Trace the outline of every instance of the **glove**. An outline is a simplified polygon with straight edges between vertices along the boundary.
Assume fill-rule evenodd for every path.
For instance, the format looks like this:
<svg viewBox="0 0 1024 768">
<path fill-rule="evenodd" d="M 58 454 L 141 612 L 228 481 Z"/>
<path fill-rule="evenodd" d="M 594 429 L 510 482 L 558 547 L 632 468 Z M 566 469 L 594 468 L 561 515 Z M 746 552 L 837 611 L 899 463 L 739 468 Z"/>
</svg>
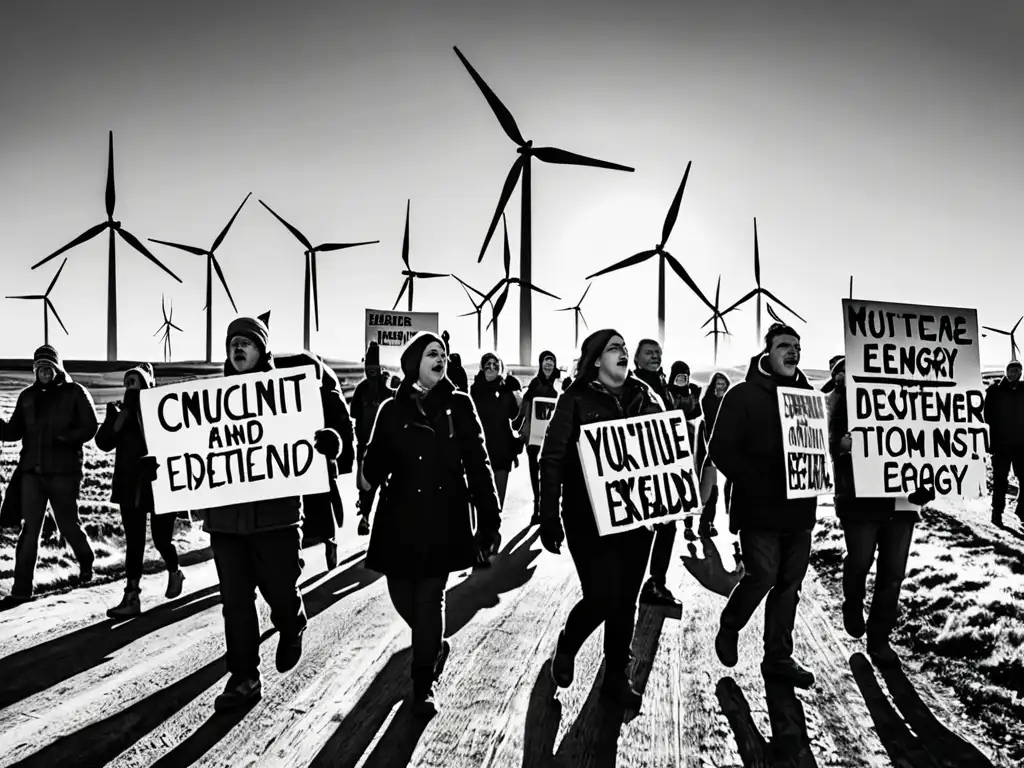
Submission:
<svg viewBox="0 0 1024 768">
<path fill-rule="evenodd" d="M 317 430 L 314 434 L 314 448 L 317 452 L 331 460 L 335 460 L 339 455 L 341 448 L 341 442 L 340 437 L 336 431 L 329 428 Z"/>
<path fill-rule="evenodd" d="M 480 530 L 475 537 L 475 541 L 478 548 L 486 555 L 496 555 L 501 542 L 501 537 L 500 532 Z"/>
<path fill-rule="evenodd" d="M 159 464 L 155 456 L 143 456 L 140 461 L 140 475 L 143 480 L 149 482 L 153 482 L 157 479 L 157 475 Z"/>
<path fill-rule="evenodd" d="M 540 537 L 542 545 L 545 549 L 553 554 L 560 554 L 562 545 L 565 537 L 563 528 L 561 522 L 558 518 L 549 518 L 542 521 L 540 525 Z"/>
<path fill-rule="evenodd" d="M 112 401 L 107 404 L 106 409 L 106 414 L 107 418 L 112 418 L 117 416 L 119 412 L 119 406 L 117 402 Z"/>
<path fill-rule="evenodd" d="M 911 503 L 918 506 L 924 506 L 934 500 L 936 495 L 934 489 L 927 489 L 919 485 L 918 489 L 908 496 L 908 501 Z"/>
<path fill-rule="evenodd" d="M 401 379 L 396 375 L 392 375 L 390 381 L 390 388 L 395 389 L 399 387 L 401 383 Z"/>
</svg>

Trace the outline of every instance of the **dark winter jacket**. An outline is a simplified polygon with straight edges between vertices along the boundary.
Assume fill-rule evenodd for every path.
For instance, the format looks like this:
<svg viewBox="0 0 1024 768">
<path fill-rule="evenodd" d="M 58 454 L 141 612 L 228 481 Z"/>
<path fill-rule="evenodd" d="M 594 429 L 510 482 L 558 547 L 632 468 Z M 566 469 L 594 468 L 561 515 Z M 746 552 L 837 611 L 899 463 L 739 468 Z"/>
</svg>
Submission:
<svg viewBox="0 0 1024 768">
<path fill-rule="evenodd" d="M 457 390 L 448 378 L 444 378 L 422 400 L 410 383 L 404 381 L 394 398 L 382 404 L 363 462 L 363 475 L 368 483 L 382 488 L 366 559 L 366 567 L 387 575 L 418 576 L 440 576 L 474 566 L 478 549 L 475 536 L 497 533 L 500 527 L 499 503 L 490 460 L 485 447 L 483 429 L 470 396 Z"/>
<path fill-rule="evenodd" d="M 730 514 L 730 529 L 735 532 L 745 528 L 778 531 L 810 530 L 816 522 L 816 498 L 786 499 L 786 473 L 784 447 L 777 392 L 780 385 L 804 389 L 813 389 L 799 369 L 793 382 L 784 380 L 769 373 L 766 357 L 760 355 L 752 358 L 745 380 L 730 389 L 721 403 L 709 447 L 710 459 L 733 484 Z"/>
<path fill-rule="evenodd" d="M 447 371 L 447 376 L 452 382 L 457 389 L 465 393 L 469 393 L 469 385 L 468 376 L 464 367 L 459 353 L 452 353 L 449 359 L 449 363 Z"/>
<path fill-rule="evenodd" d="M 715 384 L 720 379 L 726 381 L 727 387 L 731 387 L 731 381 L 727 375 L 721 372 L 714 372 L 700 401 L 700 406 L 702 418 L 698 431 L 695 450 L 695 466 L 698 473 L 702 473 L 708 454 L 708 447 L 722 401 L 715 394 Z"/>
<path fill-rule="evenodd" d="M 142 426 L 141 412 L 139 408 L 139 390 L 127 390 L 123 401 L 113 403 L 107 408 L 106 416 L 95 437 L 95 442 L 98 449 L 105 452 L 115 451 L 113 476 L 111 486 L 111 502 L 130 506 L 144 513 L 154 510 L 152 482 L 142 477 L 141 460 L 148 453 Z M 143 389 L 149 389 L 152 383 L 147 375 L 141 375 Z M 120 418 L 121 426 L 117 429 L 117 423 Z"/>
<path fill-rule="evenodd" d="M 351 400 L 351 412 L 355 427 L 355 435 L 358 447 L 364 450 L 369 441 L 375 419 L 381 404 L 386 400 L 394 396 L 395 390 L 389 386 L 388 377 L 383 372 L 375 378 L 365 377 L 356 387 Z"/>
<path fill-rule="evenodd" d="M 666 407 L 671 410 L 682 410 L 687 422 L 695 422 L 701 415 L 701 387 L 691 381 L 686 386 L 678 387 L 673 383 L 678 375 L 690 374 L 690 367 L 684 361 L 676 361 L 671 367 L 669 376 L 666 382 L 666 391 L 668 398 L 666 402 Z"/>
<path fill-rule="evenodd" d="M 665 410 L 669 410 L 673 409 L 669 395 L 667 383 L 663 371 L 653 373 L 640 368 L 635 368 L 633 373 L 638 379 L 648 385 L 652 392 L 660 398 Z"/>
<path fill-rule="evenodd" d="M 840 520 L 863 521 L 879 521 L 897 517 L 918 521 L 919 517 L 916 511 L 909 510 L 897 512 L 895 498 L 886 497 L 862 498 L 857 496 L 855 488 L 852 453 L 842 451 L 839 444 L 843 437 L 849 432 L 847 387 L 836 385 L 828 395 L 829 413 L 828 427 L 829 449 L 833 460 L 835 491 L 835 505 L 836 513 Z"/>
<path fill-rule="evenodd" d="M 559 398 L 547 430 L 540 458 L 540 513 L 542 520 L 558 518 L 560 512 L 567 535 L 580 539 L 599 536 L 585 481 L 577 447 L 582 425 L 662 412 L 663 404 L 650 387 L 631 373 L 626 380 L 623 395 L 616 397 L 596 381 L 577 381 Z"/>
<path fill-rule="evenodd" d="M 984 409 L 984 418 L 990 429 L 990 453 L 1024 451 L 1024 381 L 1018 382 L 1015 389 L 1005 376 L 1000 380 L 987 388 Z"/>
<path fill-rule="evenodd" d="M 519 388 L 508 377 L 500 376 L 491 382 L 487 382 L 481 369 L 470 388 L 470 393 L 485 434 L 487 450 L 493 471 L 510 471 L 521 446 L 520 439 L 513 430 L 511 422 L 519 415 L 519 405 L 514 394 Z"/>
<path fill-rule="evenodd" d="M 5 442 L 22 441 L 22 446 L 17 471 L 44 474 L 82 474 L 84 461 L 83 446 L 95 436 L 98 424 L 92 397 L 86 388 L 76 382 L 63 370 L 57 370 L 54 381 L 45 388 L 37 382 L 21 391 L 9 422 L 0 418 L 0 440 Z"/>
<path fill-rule="evenodd" d="M 538 364 L 538 373 L 530 382 L 526 389 L 520 409 L 515 421 L 512 426 L 520 431 L 524 444 L 529 444 L 532 422 L 532 413 L 533 403 L 536 398 L 548 398 L 557 399 L 560 393 L 556 385 L 561 373 L 556 365 L 550 378 L 544 375 L 540 366 L 545 357 L 552 356 L 547 352 L 542 352 Z"/>
</svg>

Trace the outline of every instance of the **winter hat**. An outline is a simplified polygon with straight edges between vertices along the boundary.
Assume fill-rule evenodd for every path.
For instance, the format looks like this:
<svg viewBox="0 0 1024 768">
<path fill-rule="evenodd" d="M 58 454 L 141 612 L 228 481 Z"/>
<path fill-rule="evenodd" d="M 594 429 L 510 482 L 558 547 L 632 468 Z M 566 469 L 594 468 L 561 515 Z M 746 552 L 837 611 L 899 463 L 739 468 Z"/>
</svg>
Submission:
<svg viewBox="0 0 1024 768">
<path fill-rule="evenodd" d="M 610 339 L 614 336 L 622 336 L 619 332 L 613 329 L 602 329 L 590 334 L 583 342 L 577 370 L 577 381 L 585 383 L 592 381 L 598 376 L 594 364 L 602 354 Z"/>
<path fill-rule="evenodd" d="M 483 369 L 489 360 L 495 361 L 499 367 L 499 373 L 503 371 L 504 366 L 502 360 L 493 352 L 487 352 L 481 357 L 480 364 L 480 369 Z"/>
<path fill-rule="evenodd" d="M 269 328 L 262 320 L 248 317 L 238 317 L 229 324 L 226 336 L 226 346 L 234 336 L 241 336 L 247 338 L 259 347 L 262 353 L 267 353 L 269 349 Z"/>
<path fill-rule="evenodd" d="M 841 373 L 845 373 L 845 356 L 834 356 L 829 362 L 830 366 L 830 372 L 833 379 L 837 377 Z"/>
<path fill-rule="evenodd" d="M 129 374 L 134 373 L 138 375 L 142 381 L 142 388 L 147 389 L 155 386 L 155 376 L 153 368 L 149 362 L 144 362 L 126 371 L 123 378 L 124 383 L 127 387 L 127 378 Z"/>
<path fill-rule="evenodd" d="M 421 331 L 411 339 L 402 354 L 400 360 L 403 376 L 410 382 L 416 382 L 419 376 L 419 366 L 426 347 L 435 342 L 444 348 L 444 342 L 437 334 L 427 331 Z"/>
<path fill-rule="evenodd" d="M 675 361 L 672 365 L 670 370 L 669 383 L 673 383 L 678 375 L 684 374 L 686 375 L 690 375 L 691 371 L 687 363 L 683 361 Z"/>
<path fill-rule="evenodd" d="M 538 360 L 538 376 L 543 376 L 542 367 L 545 360 L 551 358 L 554 368 L 551 379 L 553 381 L 559 379 L 561 375 L 561 371 L 558 367 L 557 358 L 553 352 L 549 350 L 545 350 L 540 353 Z"/>
<path fill-rule="evenodd" d="M 269 326 L 271 314 L 271 310 L 269 310 L 264 313 L 259 315 L 257 319 L 265 324 L 269 330 Z"/>
<path fill-rule="evenodd" d="M 35 373 L 42 365 L 49 365 L 56 371 L 63 371 L 62 361 L 58 352 L 53 346 L 45 344 L 35 349 L 33 360 L 33 372 Z"/>
<path fill-rule="evenodd" d="M 379 352 L 379 347 L 377 341 L 370 341 L 370 342 L 366 351 L 364 362 L 364 369 L 373 366 L 380 367 Z"/>
<path fill-rule="evenodd" d="M 1018 360 L 1012 360 L 1006 365 L 1005 372 L 1008 375 L 1011 368 L 1015 367 L 1022 368 L 1022 363 Z"/>
</svg>

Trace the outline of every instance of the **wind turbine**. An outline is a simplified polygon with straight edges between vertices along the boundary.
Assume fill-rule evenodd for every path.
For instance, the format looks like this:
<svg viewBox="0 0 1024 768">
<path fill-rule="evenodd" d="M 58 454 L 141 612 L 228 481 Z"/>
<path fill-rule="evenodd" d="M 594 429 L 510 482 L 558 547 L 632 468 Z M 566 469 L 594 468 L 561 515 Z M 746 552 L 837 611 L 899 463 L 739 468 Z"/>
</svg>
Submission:
<svg viewBox="0 0 1024 768">
<path fill-rule="evenodd" d="M 1008 336 L 1010 340 L 1011 352 L 1011 361 L 1016 361 L 1020 349 L 1015 340 L 1015 334 L 1024 317 L 1023 315 L 1013 327 L 1010 331 L 1007 331 L 987 326 L 982 326 L 985 330 L 1002 335 Z"/>
<path fill-rule="evenodd" d="M 170 362 L 172 352 L 171 347 L 171 329 L 182 331 L 180 327 L 173 323 L 173 301 L 171 305 L 170 315 L 168 313 L 164 296 L 162 296 L 161 307 L 162 305 L 163 323 L 154 335 L 155 336 L 163 332 L 164 358 L 165 363 Z"/>
<path fill-rule="evenodd" d="M 108 168 L 105 195 L 105 202 L 107 221 L 92 227 L 70 242 L 34 265 L 31 269 L 36 269 L 62 253 L 93 238 L 105 229 L 109 230 L 108 267 L 107 345 L 107 361 L 117 361 L 117 325 L 115 232 L 129 245 L 162 269 L 181 284 L 181 279 L 165 266 L 133 235 L 121 227 L 121 222 L 113 219 L 116 199 L 114 177 L 113 140 L 111 130 L 109 136 Z"/>
<path fill-rule="evenodd" d="M 455 275 L 451 276 L 459 282 L 474 308 L 472 312 L 461 314 L 457 317 L 467 317 L 475 314 L 477 322 L 478 349 L 482 349 L 482 309 L 485 304 L 490 304 L 493 313 L 494 306 L 490 299 L 482 292 L 465 282 Z M 478 305 L 469 291 L 471 291 L 481 297 L 481 301 Z"/>
<path fill-rule="evenodd" d="M 849 285 L 849 299 L 852 300 L 853 298 L 853 289 L 854 279 L 853 275 L 850 276 Z"/>
<path fill-rule="evenodd" d="M 723 316 L 736 309 L 749 300 L 756 297 L 757 317 L 757 336 L 759 343 L 762 338 L 761 331 L 761 317 L 762 295 L 773 300 L 803 322 L 806 322 L 802 317 L 775 295 L 761 285 L 760 262 L 756 220 L 755 216 L 754 221 L 754 268 L 756 288 L 722 312 Z"/>
<path fill-rule="evenodd" d="M 614 271 L 639 264 L 656 255 L 659 257 L 658 286 L 658 341 L 664 347 L 665 335 L 665 265 L 667 261 L 673 270 L 705 304 L 712 311 L 718 311 L 704 295 L 676 258 L 664 249 L 677 219 L 682 198 L 692 161 L 687 164 L 682 180 L 664 221 L 661 241 L 654 249 L 640 252 L 587 277 L 588 280 Z"/>
<path fill-rule="evenodd" d="M 487 247 L 521 174 L 522 178 L 521 196 L 520 277 L 526 284 L 532 280 L 532 217 L 531 194 L 531 159 L 535 158 L 542 162 L 555 164 L 584 166 L 632 172 L 634 168 L 587 157 L 552 147 L 533 147 L 533 141 L 524 139 L 512 115 L 457 48 L 455 52 L 466 68 L 487 101 L 507 136 L 516 144 L 519 156 L 508 173 L 502 189 L 497 207 L 482 245 L 478 262 L 482 260 Z M 530 290 L 520 293 L 520 362 L 527 365 L 532 359 L 532 296 Z"/>
<path fill-rule="evenodd" d="M 206 304 L 204 308 L 206 312 L 206 363 L 212 362 L 212 300 L 213 272 L 215 271 L 226 292 L 236 315 L 238 311 L 220 265 L 216 258 L 215 251 L 221 244 L 238 214 L 251 195 L 250 192 L 212 244 L 209 249 L 205 249 L 152 238 L 147 238 L 152 242 L 179 249 L 198 256 L 206 256 Z"/>
<path fill-rule="evenodd" d="M 713 325 L 712 329 L 704 336 L 714 336 L 714 365 L 717 365 L 717 360 L 719 341 L 719 336 L 724 335 L 731 335 L 727 327 L 723 313 L 720 310 L 720 292 L 721 276 L 719 276 L 716 288 L 714 306 L 714 314 L 700 327 L 705 328 L 709 323 Z M 723 331 L 718 328 L 719 321 L 721 321 Z"/>
<path fill-rule="evenodd" d="M 68 331 L 61 320 L 49 296 L 67 261 L 66 257 L 43 295 L 30 295 L 8 296 L 5 298 L 13 299 L 42 300 L 44 313 L 44 344 L 49 344 L 48 333 L 48 315 L 51 310 L 66 335 L 68 335 Z"/>
<path fill-rule="evenodd" d="M 498 317 L 506 302 L 511 285 L 520 285 L 520 295 L 535 291 L 556 299 L 561 298 L 531 284 L 522 278 L 510 278 L 511 257 L 507 229 L 507 224 L 503 213 L 502 215 L 503 229 L 503 243 L 504 249 L 503 258 L 505 277 L 499 280 L 495 285 L 485 296 L 489 301 L 502 288 L 501 294 L 493 305 L 492 318 L 487 327 L 494 327 L 494 347 L 496 352 L 498 337 Z M 524 291 L 523 288 L 529 289 Z"/>
<path fill-rule="evenodd" d="M 303 337 L 304 349 L 310 350 L 310 295 L 312 287 L 313 306 L 317 333 L 319 330 L 319 309 L 316 258 L 317 253 L 341 250 L 371 244 L 379 243 L 379 240 L 350 243 L 325 243 L 314 247 L 308 239 L 296 228 L 282 218 L 263 201 L 259 200 L 260 204 L 270 212 L 304 247 L 305 265 L 304 288 L 303 323 Z"/>
<path fill-rule="evenodd" d="M 408 311 L 413 312 L 413 303 L 414 281 L 417 278 L 427 279 L 449 277 L 449 274 L 412 271 L 409 262 L 409 227 L 410 207 L 411 201 L 407 199 L 407 209 L 402 250 L 402 258 L 406 268 L 402 273 L 406 277 L 392 310 L 396 309 L 402 297 L 408 288 Z"/>
<path fill-rule="evenodd" d="M 578 340 L 579 326 L 579 322 L 582 318 L 585 326 L 589 329 L 582 312 L 581 307 L 582 302 L 593 284 L 589 282 L 586 288 L 578 303 L 573 306 L 559 309 L 554 311 L 574 311 L 574 348 L 578 348 L 579 344 Z"/>
</svg>

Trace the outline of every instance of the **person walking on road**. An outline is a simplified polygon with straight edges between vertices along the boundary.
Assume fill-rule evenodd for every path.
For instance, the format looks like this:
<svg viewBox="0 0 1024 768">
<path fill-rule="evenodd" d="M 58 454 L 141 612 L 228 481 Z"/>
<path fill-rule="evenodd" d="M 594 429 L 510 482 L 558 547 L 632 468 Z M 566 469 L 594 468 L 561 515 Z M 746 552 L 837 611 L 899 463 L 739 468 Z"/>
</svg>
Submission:
<svg viewBox="0 0 1024 768">
<path fill-rule="evenodd" d="M 992 496 L 992 523 L 1001 526 L 1008 486 L 1008 477 L 1011 466 L 1017 479 L 1018 491 L 1015 513 L 1022 521 L 1024 516 L 1020 501 L 1024 479 L 1024 388 L 1021 384 L 1022 366 L 1021 361 L 1013 360 L 1006 366 L 1004 377 L 987 388 L 984 410 L 984 418 L 990 429 L 990 451 L 992 458 L 993 485 Z"/>
<path fill-rule="evenodd" d="M 357 532 L 359 536 L 368 535 L 370 531 L 370 515 L 377 489 L 373 485 L 367 490 L 358 487 L 362 463 L 377 414 L 382 403 L 394 396 L 395 390 L 390 387 L 388 379 L 381 369 L 379 358 L 379 347 L 376 341 L 371 341 L 368 346 L 364 362 L 365 378 L 356 386 L 351 403 L 351 411 L 355 426 L 357 471 L 357 475 L 359 522 Z"/>
<path fill-rule="evenodd" d="M 539 461 L 541 445 L 530 445 L 534 401 L 538 398 L 546 398 L 557 399 L 560 393 L 556 385 L 561 373 L 557 366 L 557 358 L 553 352 L 546 350 L 541 352 L 538 361 L 538 372 L 528 385 L 514 426 L 519 425 L 519 431 L 525 444 L 534 502 L 530 524 L 535 525 L 540 523 L 539 509 L 540 501 L 540 478 Z"/>
<path fill-rule="evenodd" d="M 512 428 L 512 421 L 518 416 L 523 397 L 520 383 L 512 377 L 505 376 L 504 365 L 500 358 L 492 351 L 482 355 L 479 370 L 470 389 L 470 394 L 483 427 L 488 455 L 491 463 L 500 503 L 503 508 L 509 475 L 522 447 L 521 439 Z"/>
<path fill-rule="evenodd" d="M 698 428 L 695 449 L 695 467 L 700 479 L 700 491 L 702 502 L 702 509 L 698 531 L 700 537 L 716 537 L 718 532 L 714 525 L 720 493 L 725 496 L 725 505 L 728 509 L 730 486 L 726 477 L 726 487 L 720 490 L 718 471 L 708 455 L 708 447 L 722 401 L 731 384 L 729 377 L 721 372 L 715 372 L 701 401 L 702 419 Z"/>
</svg>

